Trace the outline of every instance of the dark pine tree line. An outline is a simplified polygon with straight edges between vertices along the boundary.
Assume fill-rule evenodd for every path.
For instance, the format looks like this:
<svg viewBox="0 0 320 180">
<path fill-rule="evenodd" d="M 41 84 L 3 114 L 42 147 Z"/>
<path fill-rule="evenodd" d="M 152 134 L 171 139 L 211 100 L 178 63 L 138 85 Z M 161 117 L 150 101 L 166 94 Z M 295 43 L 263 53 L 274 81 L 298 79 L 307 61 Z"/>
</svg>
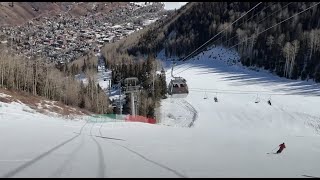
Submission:
<svg viewBox="0 0 320 180">
<path fill-rule="evenodd" d="M 316 6 L 273 28 L 259 35 L 257 34 L 274 25 L 315 4 L 315 2 L 264 2 L 255 9 L 218 36 L 212 41 L 217 45 L 221 44 L 227 47 L 234 46 L 241 56 L 241 61 L 243 65 L 263 68 L 284 77 L 292 79 L 312 79 L 320 83 L 320 18 L 320 6 Z M 182 57 L 190 53 L 229 25 L 243 14 L 256 5 L 258 2 L 194 2 L 186 5 L 180 12 L 175 14 L 171 17 L 157 23 L 145 33 L 141 37 L 135 46 L 128 49 L 129 54 L 135 55 L 141 54 L 157 53 L 164 48 L 166 56 L 178 56 Z M 173 22 L 169 20 L 170 18 L 175 19 Z"/>
</svg>

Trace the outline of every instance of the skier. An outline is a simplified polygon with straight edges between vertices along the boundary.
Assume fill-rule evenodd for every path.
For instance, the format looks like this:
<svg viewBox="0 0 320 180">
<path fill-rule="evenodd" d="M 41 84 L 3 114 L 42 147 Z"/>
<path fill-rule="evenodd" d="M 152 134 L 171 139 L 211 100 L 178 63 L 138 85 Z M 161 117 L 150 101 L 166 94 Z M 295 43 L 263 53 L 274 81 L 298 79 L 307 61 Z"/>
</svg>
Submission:
<svg viewBox="0 0 320 180">
<path fill-rule="evenodd" d="M 276 153 L 278 154 L 282 152 L 284 148 L 286 148 L 284 141 L 283 143 L 279 145 L 280 148 L 279 149 Z"/>
<path fill-rule="evenodd" d="M 268 100 L 268 103 L 271 107 L 271 102 L 272 101 Z"/>
</svg>

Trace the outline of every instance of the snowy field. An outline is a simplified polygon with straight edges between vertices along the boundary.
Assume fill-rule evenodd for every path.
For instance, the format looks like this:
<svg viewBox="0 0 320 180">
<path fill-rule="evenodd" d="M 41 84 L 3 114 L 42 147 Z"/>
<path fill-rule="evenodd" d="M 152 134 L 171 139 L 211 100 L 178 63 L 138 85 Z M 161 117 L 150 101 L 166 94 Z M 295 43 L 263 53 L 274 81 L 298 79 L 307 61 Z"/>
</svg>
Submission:
<svg viewBox="0 0 320 180">
<path fill-rule="evenodd" d="M 186 4 L 188 2 L 162 2 L 164 5 L 164 9 L 167 10 L 171 10 L 178 9 L 182 6 Z M 130 2 L 135 4 L 142 7 L 150 5 L 153 2 Z"/>
<path fill-rule="evenodd" d="M 72 120 L 50 117 L 33 112 L 22 105 L 1 103 L 0 114 L 0 177 L 289 177 L 320 176 L 320 113 L 319 109 L 320 101 L 320 87 L 310 82 L 288 80 L 277 77 L 269 73 L 252 71 L 238 65 L 228 65 L 227 61 L 231 59 L 237 61 L 237 55 L 217 47 L 195 57 L 193 61 L 189 61 L 183 64 L 179 63 L 173 73 L 186 78 L 191 93 L 184 99 L 175 99 L 169 98 L 162 101 L 160 109 L 160 124 L 155 125 L 142 123 L 106 122 L 91 121 L 86 124 L 87 117 L 83 117 Z M 275 150 L 282 141 L 286 143 L 287 148 L 280 154 L 266 154 Z M 170 63 L 165 63 L 167 70 L 167 77 L 170 81 Z M 272 106 L 266 103 L 270 97 Z M 218 97 L 218 102 L 213 101 L 214 96 Z M 160 53 L 158 58 L 164 58 Z M 256 104 L 257 96 L 260 102 Z"/>
</svg>

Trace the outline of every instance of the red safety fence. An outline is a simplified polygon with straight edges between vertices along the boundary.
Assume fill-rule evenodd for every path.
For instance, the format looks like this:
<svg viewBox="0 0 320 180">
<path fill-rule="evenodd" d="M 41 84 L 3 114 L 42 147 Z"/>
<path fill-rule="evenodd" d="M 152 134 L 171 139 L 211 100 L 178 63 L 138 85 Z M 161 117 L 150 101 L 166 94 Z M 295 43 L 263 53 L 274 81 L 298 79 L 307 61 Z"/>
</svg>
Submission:
<svg viewBox="0 0 320 180">
<path fill-rule="evenodd" d="M 141 122 L 153 124 L 156 124 L 156 119 L 144 117 L 145 116 L 136 116 L 128 115 L 125 117 L 125 121 L 128 122 Z"/>
</svg>

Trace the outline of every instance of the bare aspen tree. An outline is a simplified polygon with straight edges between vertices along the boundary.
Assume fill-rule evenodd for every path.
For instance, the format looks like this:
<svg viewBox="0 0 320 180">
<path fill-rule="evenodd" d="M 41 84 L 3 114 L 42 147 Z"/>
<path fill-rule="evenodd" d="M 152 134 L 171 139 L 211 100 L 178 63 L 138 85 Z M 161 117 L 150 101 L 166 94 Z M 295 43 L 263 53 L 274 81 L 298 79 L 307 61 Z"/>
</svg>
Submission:
<svg viewBox="0 0 320 180">
<path fill-rule="evenodd" d="M 314 50 L 315 42 L 316 38 L 315 34 L 316 36 L 315 30 L 311 30 L 309 34 L 309 45 L 310 49 L 309 58 L 311 60 Z"/>
<path fill-rule="evenodd" d="M 266 42 L 267 45 L 269 50 L 271 50 L 272 46 L 274 43 L 274 37 L 271 35 L 269 35 Z"/>
<path fill-rule="evenodd" d="M 253 48 L 256 41 L 257 36 L 255 35 L 257 34 L 253 34 L 251 37 L 249 47 L 247 48 L 248 52 L 247 54 L 249 55 L 250 59 L 253 59 Z"/>
<path fill-rule="evenodd" d="M 26 59 L 24 59 L 23 62 L 24 62 L 23 64 L 24 72 L 23 70 L 24 74 L 23 79 L 24 89 L 23 89 L 26 93 L 28 89 L 28 85 L 27 85 L 30 73 L 28 65 L 29 61 Z"/>
<path fill-rule="evenodd" d="M 33 74 L 33 95 L 36 95 L 37 93 L 37 87 L 38 77 L 39 67 L 39 63 L 40 63 L 38 58 L 34 60 L 33 65 L 33 72 L 32 70 Z"/>
<path fill-rule="evenodd" d="M 15 77 L 16 85 L 15 89 L 21 90 L 21 82 L 23 74 L 22 73 L 22 66 L 21 61 L 17 60 L 15 60 L 15 62 L 16 70 L 15 68 L 16 73 Z"/>
<path fill-rule="evenodd" d="M 244 31 L 240 28 L 239 27 L 236 31 L 238 42 L 242 42 L 243 41 Z M 242 43 L 238 45 L 238 53 L 239 51 L 241 55 L 243 52 L 242 50 L 243 46 L 242 44 L 244 43 Z"/>
<path fill-rule="evenodd" d="M 88 85 L 87 85 L 90 96 L 90 101 L 93 101 L 94 97 L 96 83 L 95 85 L 95 74 L 94 70 L 90 70 L 92 69 L 89 70 L 86 72 L 86 76 L 88 80 Z"/>
<path fill-rule="evenodd" d="M 10 60 L 7 64 L 8 64 L 7 73 L 7 86 L 10 90 L 12 88 L 13 80 L 13 64 L 12 62 L 14 61 L 12 57 L 11 55 Z"/>
<path fill-rule="evenodd" d="M 4 87 L 4 79 L 5 75 L 4 77 L 5 73 L 5 56 L 3 52 L 0 54 L 0 69 L 1 73 L 0 71 L 1 77 L 1 87 Z"/>
<path fill-rule="evenodd" d="M 291 51 L 290 53 L 291 49 L 291 43 L 289 42 L 287 42 L 284 47 L 283 50 L 283 54 L 285 58 L 286 62 L 285 63 L 284 72 L 284 76 L 287 77 L 288 77 L 289 72 L 288 74 L 290 63 L 290 59 Z"/>
<path fill-rule="evenodd" d="M 281 47 L 283 47 L 283 43 L 285 38 L 285 36 L 286 35 L 282 34 L 278 37 L 277 41 L 277 45 Z"/>
<path fill-rule="evenodd" d="M 44 74 L 45 78 L 44 87 L 44 96 L 49 99 L 50 99 L 49 94 L 49 76 L 48 75 L 50 71 L 50 67 L 48 67 Z"/>
<path fill-rule="evenodd" d="M 293 77 L 292 76 L 293 69 L 295 64 L 295 60 L 298 53 L 299 47 L 299 42 L 298 40 L 294 40 L 292 43 L 290 54 L 291 58 L 289 59 L 291 59 L 290 63 L 289 78 Z"/>
<path fill-rule="evenodd" d="M 318 30 L 315 30 L 315 52 L 319 52 L 320 50 L 320 29 L 316 29 Z"/>
</svg>

